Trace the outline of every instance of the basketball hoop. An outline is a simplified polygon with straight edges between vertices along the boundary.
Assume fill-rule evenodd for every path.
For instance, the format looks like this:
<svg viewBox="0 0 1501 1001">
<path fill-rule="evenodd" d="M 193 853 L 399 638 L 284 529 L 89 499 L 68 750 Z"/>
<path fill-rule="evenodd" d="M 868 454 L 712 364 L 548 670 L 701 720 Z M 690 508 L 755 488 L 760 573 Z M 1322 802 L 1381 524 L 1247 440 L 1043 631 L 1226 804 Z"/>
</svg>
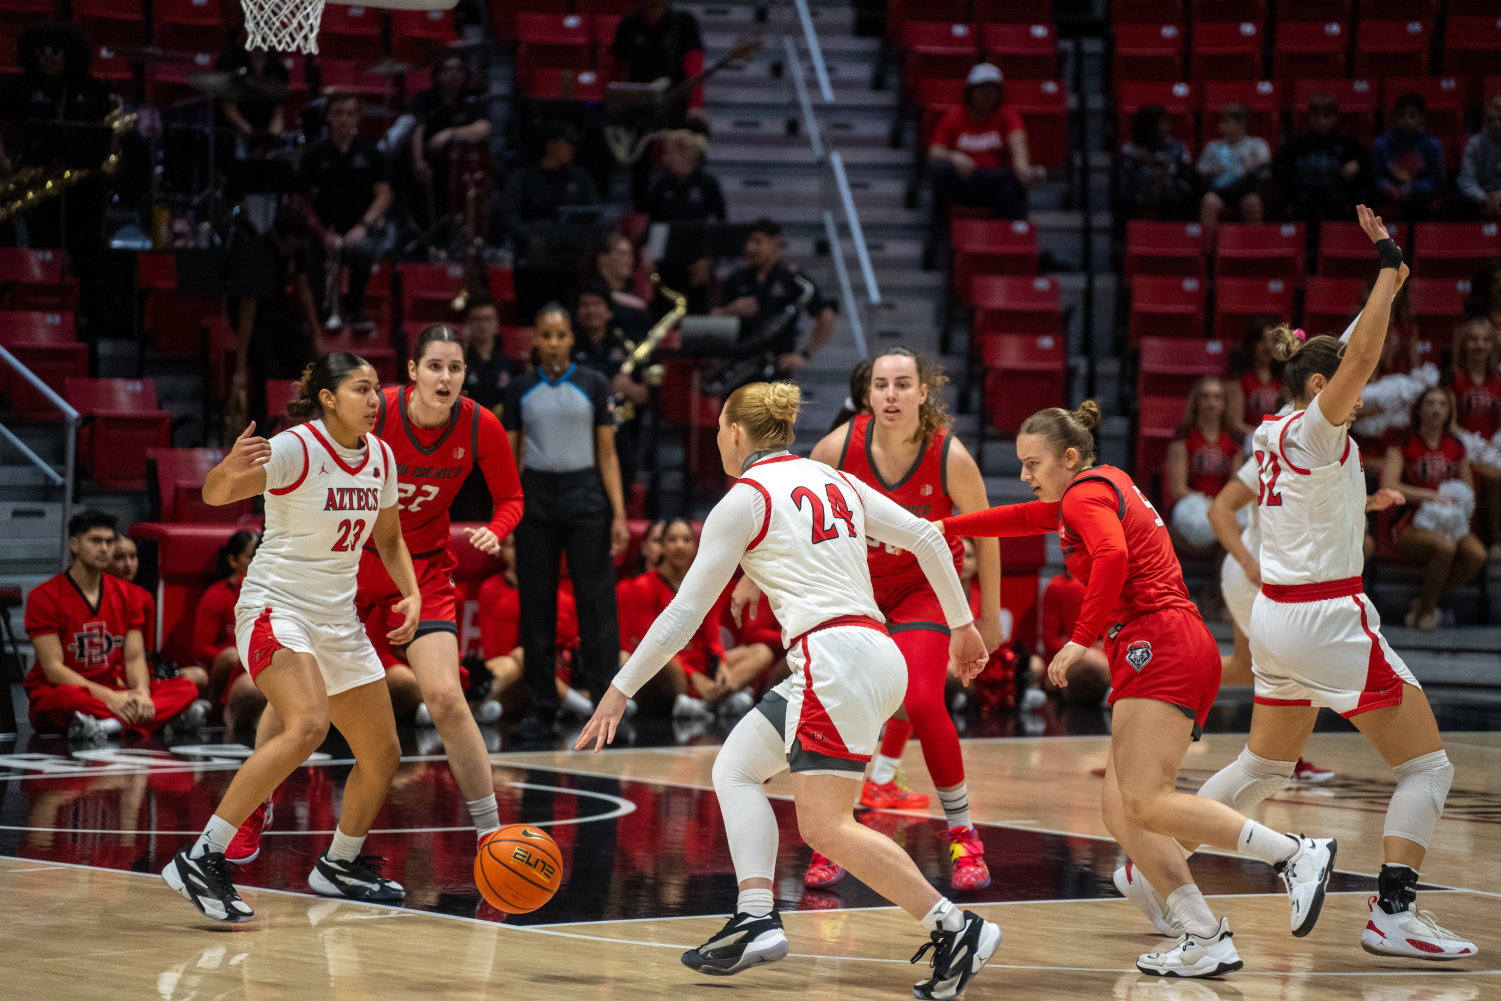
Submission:
<svg viewBox="0 0 1501 1001">
<path fill-rule="evenodd" d="M 241 0 L 245 15 L 245 25 L 247 33 L 246 49 L 318 54 L 317 36 L 326 0 Z M 365 7 L 404 10 L 439 11 L 454 8 L 458 0 L 366 0 L 361 4 L 344 4 L 360 12 Z M 346 0 L 329 0 L 339 4 Z"/>
</svg>

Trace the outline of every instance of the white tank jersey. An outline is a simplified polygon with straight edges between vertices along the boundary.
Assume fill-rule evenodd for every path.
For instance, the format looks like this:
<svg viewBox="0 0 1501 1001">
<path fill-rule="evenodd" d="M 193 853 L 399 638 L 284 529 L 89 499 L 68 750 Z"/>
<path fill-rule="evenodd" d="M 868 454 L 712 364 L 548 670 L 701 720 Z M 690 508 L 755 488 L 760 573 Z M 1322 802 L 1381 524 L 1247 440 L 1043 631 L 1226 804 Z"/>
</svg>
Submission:
<svg viewBox="0 0 1501 1001">
<path fill-rule="evenodd" d="M 333 440 L 320 418 L 280 433 L 271 438 L 272 456 L 266 467 L 264 534 L 241 588 L 238 606 L 290 609 L 318 618 L 342 619 L 353 615 L 361 548 L 369 538 L 380 510 L 397 504 L 396 467 L 390 448 L 372 434 L 365 434 L 360 450 L 344 449 Z"/>
<path fill-rule="evenodd" d="M 1264 420 L 1253 433 L 1253 449 L 1259 477 L 1258 506 L 1261 541 L 1260 569 L 1263 581 L 1283 586 L 1335 581 L 1361 576 L 1364 563 L 1362 546 L 1365 529 L 1365 481 L 1359 452 L 1343 424 L 1332 426 L 1319 409 L 1317 396 L 1303 412 L 1286 409 L 1276 417 Z"/>
</svg>

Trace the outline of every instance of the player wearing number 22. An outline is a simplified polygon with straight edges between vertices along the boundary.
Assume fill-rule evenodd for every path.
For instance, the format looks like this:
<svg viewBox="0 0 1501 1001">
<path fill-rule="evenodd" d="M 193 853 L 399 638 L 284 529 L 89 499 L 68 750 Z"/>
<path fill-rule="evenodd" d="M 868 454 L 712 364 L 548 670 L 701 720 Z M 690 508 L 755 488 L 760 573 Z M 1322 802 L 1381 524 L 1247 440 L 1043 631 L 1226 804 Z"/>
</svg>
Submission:
<svg viewBox="0 0 1501 1001">
<path fill-rule="evenodd" d="M 1049 665 L 1050 680 L 1066 687 L 1068 669 L 1103 633 L 1111 669 L 1112 737 L 1102 801 L 1104 823 L 1133 861 L 1133 875 L 1145 874 L 1165 897 L 1167 923 L 1185 929 L 1174 949 L 1140 956 L 1137 969 L 1152 976 L 1211 977 L 1241 969 L 1227 919 L 1216 920 L 1194 882 L 1178 845 L 1208 844 L 1249 854 L 1276 867 L 1286 884 L 1293 908 L 1292 933 L 1306 936 L 1317 919 L 1334 858 L 1334 840 L 1284 836 L 1242 816 L 1230 806 L 1175 791 L 1175 776 L 1192 740 L 1198 739 L 1219 686 L 1221 665 L 1218 648 L 1188 594 L 1164 522 L 1124 471 L 1094 464 L 1093 428 L 1101 412 L 1092 400 L 1073 413 L 1056 408 L 1037 412 L 1022 425 L 1016 444 L 1022 475 L 1039 500 L 943 519 L 945 533 L 974 537 L 1035 535 L 1057 530 L 1068 569 L 1088 590 L 1072 637 Z"/>
</svg>

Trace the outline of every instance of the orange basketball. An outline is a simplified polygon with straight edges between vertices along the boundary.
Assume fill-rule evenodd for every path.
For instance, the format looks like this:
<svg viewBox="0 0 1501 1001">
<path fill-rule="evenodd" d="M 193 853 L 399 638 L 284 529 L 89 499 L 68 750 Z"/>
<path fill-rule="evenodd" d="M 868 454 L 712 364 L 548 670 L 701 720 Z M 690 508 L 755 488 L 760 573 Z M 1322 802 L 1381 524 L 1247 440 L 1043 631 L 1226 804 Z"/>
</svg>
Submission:
<svg viewBox="0 0 1501 1001">
<path fill-rule="evenodd" d="M 512 824 L 493 832 L 481 842 L 474 865 L 475 882 L 485 900 L 500 910 L 514 915 L 537 910 L 551 899 L 561 884 L 563 872 L 561 852 L 551 837 L 541 830 L 524 824 Z"/>
</svg>

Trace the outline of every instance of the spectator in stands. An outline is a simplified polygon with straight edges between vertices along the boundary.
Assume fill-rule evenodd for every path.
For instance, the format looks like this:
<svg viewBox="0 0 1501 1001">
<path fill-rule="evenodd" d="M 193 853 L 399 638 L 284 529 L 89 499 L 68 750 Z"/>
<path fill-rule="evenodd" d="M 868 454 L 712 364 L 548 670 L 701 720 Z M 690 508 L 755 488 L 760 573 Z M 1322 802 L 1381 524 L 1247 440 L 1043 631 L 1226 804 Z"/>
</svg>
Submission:
<svg viewBox="0 0 1501 1001">
<path fill-rule="evenodd" d="M 1290 214 L 1295 218 L 1311 222 L 1322 219 L 1342 220 L 1353 217 L 1353 206 L 1362 199 L 1369 182 L 1365 175 L 1366 155 L 1359 140 L 1339 130 L 1339 105 L 1331 94 L 1318 94 L 1309 101 L 1308 116 L 1310 131 L 1293 137 L 1276 151 L 1274 174 Z"/>
<path fill-rule="evenodd" d="M 1485 317 L 1494 329 L 1501 330 L 1501 256 L 1488 261 L 1477 269 L 1471 278 L 1471 290 L 1463 302 L 1463 315 L 1465 319 Z"/>
<path fill-rule="evenodd" d="M 1428 131 L 1425 124 L 1426 102 L 1420 94 L 1408 92 L 1399 95 L 1394 103 L 1389 128 L 1375 140 L 1372 157 L 1374 178 L 1383 211 L 1410 220 L 1423 219 L 1434 208 L 1442 187 L 1445 174 L 1443 143 Z"/>
<path fill-rule="evenodd" d="M 1225 423 L 1232 436 L 1244 442 L 1261 422 L 1263 416 L 1277 413 L 1277 399 L 1282 390 L 1280 375 L 1281 365 L 1273 357 L 1274 332 L 1279 322 L 1269 315 L 1252 316 L 1247 323 L 1240 350 L 1232 360 L 1231 378 L 1224 383 L 1226 395 L 1226 410 Z"/>
<path fill-rule="evenodd" d="M 592 176 L 574 163 L 579 136 L 570 124 L 549 119 L 536 130 L 540 153 L 535 161 L 511 170 L 501 198 L 502 229 L 518 256 L 515 278 L 520 316 L 530 316 L 543 303 L 570 299 L 581 263 L 585 258 L 589 238 L 580 226 L 568 224 L 569 207 L 599 206 L 601 198 Z"/>
<path fill-rule="evenodd" d="M 96 742 L 119 734 L 124 728 L 148 735 L 173 721 L 197 700 L 197 687 L 184 677 L 153 680 L 146 658 L 143 634 L 145 606 L 140 599 L 141 589 L 105 572 L 111 564 L 117 519 L 114 515 L 87 509 L 69 519 L 68 532 L 72 561 L 68 570 L 32 588 L 27 597 L 24 624 L 37 660 L 25 679 L 31 725 L 40 733 L 68 732 L 69 738 Z"/>
<path fill-rule="evenodd" d="M 548 304 L 536 315 L 533 340 L 540 367 L 510 381 L 502 415 L 526 494 L 525 513 L 515 532 L 518 562 L 529 570 L 520 580 L 525 675 L 530 699 L 528 714 L 511 732 L 523 741 L 551 741 L 558 703 L 554 682 L 556 600 L 560 556 L 566 551 L 580 623 L 580 648 L 574 684 L 599 700 L 618 668 L 619 639 L 615 601 L 613 556 L 628 547 L 629 539 L 615 439 L 612 399 L 608 381 L 595 371 L 572 363 L 574 337 L 569 314 L 558 304 Z"/>
<path fill-rule="evenodd" d="M 139 556 L 138 547 L 130 536 L 116 531 L 112 556 L 107 572 L 127 582 L 133 583 L 139 571 Z"/>
<path fill-rule="evenodd" d="M 462 56 L 455 53 L 444 56 L 431 68 L 431 87 L 413 95 L 407 111 L 417 119 L 411 137 L 412 174 L 421 194 L 414 213 L 423 225 L 430 225 L 437 217 L 463 208 L 452 205 L 449 187 L 449 154 L 452 144 L 460 142 L 482 142 L 489 138 L 491 129 L 484 96 L 476 92 Z M 480 217 L 488 220 L 488 208 Z"/>
<path fill-rule="evenodd" d="M 650 400 L 650 389 L 642 380 L 643 371 L 639 369 L 628 375 L 620 371 L 634 344 L 623 329 L 615 324 L 611 309 L 610 289 L 603 281 L 596 279 L 584 282 L 579 291 L 575 313 L 575 327 L 581 336 L 576 338 L 572 357 L 575 363 L 594 370 L 606 378 L 619 406 L 630 403 L 631 417 L 616 424 L 616 448 L 625 500 L 629 503 L 639 463 L 644 412 Z"/>
<path fill-rule="evenodd" d="M 664 78 L 674 87 L 701 73 L 704 67 L 704 48 L 699 23 L 691 12 L 672 8 L 670 0 L 643 0 L 640 9 L 624 16 L 618 25 L 610 51 L 626 82 L 649 84 Z M 663 111 L 654 127 L 682 128 L 689 118 L 705 122 L 703 87 L 695 86 L 685 96 Z M 632 170 L 632 202 L 639 208 L 645 205 L 650 177 L 650 154 L 638 158 Z"/>
<path fill-rule="evenodd" d="M 370 274 L 384 243 L 385 216 L 392 199 L 389 164 L 380 149 L 358 137 L 360 102 L 357 94 L 338 90 L 326 96 L 327 137 L 307 147 L 299 166 L 302 185 L 310 193 L 316 218 L 323 228 L 323 248 L 326 255 L 335 255 L 349 271 L 348 292 L 340 317 L 349 325 L 363 322 L 362 308 Z"/>
<path fill-rule="evenodd" d="M 1458 427 L 1477 436 L 1485 443 L 1492 443 L 1501 426 L 1501 346 L 1494 328 L 1483 317 L 1474 317 L 1458 325 L 1455 330 L 1452 352 L 1452 379 L 1449 389 L 1454 394 Z M 1486 540 L 1489 544 L 1488 556 L 1492 560 L 1501 559 L 1501 470 L 1491 463 L 1474 459 L 1472 463 L 1480 504 L 1486 511 Z M 1495 455 L 1495 450 L 1480 446 L 1481 453 Z"/>
<path fill-rule="evenodd" d="M 582 273 L 583 282 L 602 282 L 610 291 L 610 307 L 614 323 L 622 329 L 629 340 L 638 340 L 645 336 L 651 325 L 648 302 L 632 291 L 636 276 L 637 256 L 635 244 L 617 229 L 600 234 L 584 259 Z"/>
<path fill-rule="evenodd" d="M 280 58 L 263 48 L 248 49 L 242 44 L 236 43 L 227 47 L 215 62 L 215 70 L 239 75 L 247 85 L 247 95 L 239 101 L 223 100 L 218 104 L 223 118 L 244 136 L 260 134 L 280 135 L 285 131 L 284 96 L 290 81 L 289 71 Z"/>
<path fill-rule="evenodd" d="M 1132 121 L 1132 139 L 1122 147 L 1119 166 L 1122 210 L 1130 217 L 1164 220 L 1191 218 L 1195 208 L 1198 178 L 1186 145 L 1172 135 L 1172 118 L 1162 105 L 1144 105 L 1134 115 Z"/>
<path fill-rule="evenodd" d="M 666 527 L 666 520 L 658 520 L 652 522 L 642 537 L 631 577 L 638 576 L 648 571 L 655 569 L 662 559 L 662 537 Z"/>
<path fill-rule="evenodd" d="M 869 393 L 873 361 L 866 357 L 855 364 L 851 372 L 848 395 L 830 426 L 831 432 L 844 424 L 856 415 L 870 412 Z"/>
<path fill-rule="evenodd" d="M 1264 139 L 1246 134 L 1251 110 L 1244 103 L 1230 102 L 1221 109 L 1219 125 L 1220 139 L 1207 142 L 1200 154 L 1197 167 L 1208 186 L 1200 204 L 1200 221 L 1207 239 L 1211 237 L 1227 209 L 1235 210 L 1244 223 L 1261 223 L 1264 218 L 1264 207 L 1260 192 L 1261 183 L 1270 173 L 1270 148 Z"/>
<path fill-rule="evenodd" d="M 723 221 L 727 218 L 727 208 L 719 180 L 703 167 L 708 147 L 707 137 L 701 132 L 686 128 L 668 132 L 663 138 L 662 167 L 653 175 L 646 198 L 645 209 L 652 222 Z M 685 267 L 676 263 L 663 262 L 659 268 L 663 283 L 673 290 L 686 294 L 690 301 L 690 311 L 696 314 L 707 312 L 709 287 L 712 274 L 712 260 L 706 256 Z"/>
<path fill-rule="evenodd" d="M 1465 148 L 1456 184 L 1466 216 L 1488 219 L 1501 218 L 1501 95 L 1496 95 L 1485 104 L 1482 114 L 1483 129 L 1469 139 Z"/>
<path fill-rule="evenodd" d="M 203 594 L 195 612 L 193 632 L 193 657 L 209 676 L 208 693 L 223 704 L 225 725 L 230 732 L 253 728 L 255 720 L 266 704 L 266 699 L 241 663 L 235 639 L 235 608 L 240 588 L 260 541 L 260 533 L 252 530 L 234 532 L 217 554 L 216 581 Z"/>
<path fill-rule="evenodd" d="M 1043 659 L 1043 670 L 1033 672 L 1039 676 L 1042 691 L 1069 704 L 1095 705 L 1099 703 L 1110 687 L 1110 668 L 1099 639 L 1068 669 L 1067 686 L 1060 687 L 1052 683 L 1045 668 L 1063 647 L 1069 643 L 1081 612 L 1087 587 L 1064 569 L 1050 580 L 1043 594 L 1041 616 Z"/>
<path fill-rule="evenodd" d="M 271 228 L 230 253 L 227 289 L 228 314 L 236 329 L 236 353 L 232 381 L 233 403 L 262 429 L 269 430 L 265 386 L 266 379 L 296 379 L 318 356 L 316 341 L 320 324 L 309 281 L 307 253 L 311 229 L 305 215 L 287 205 L 278 210 Z M 285 290 L 290 282 L 296 317 L 288 307 Z"/>
<path fill-rule="evenodd" d="M 1461 481 L 1468 490 L 1468 509 L 1474 511 L 1473 476 L 1463 445 L 1452 433 L 1455 415 L 1453 399 L 1447 390 L 1436 387 L 1425 391 L 1412 406 L 1411 431 L 1387 450 L 1380 486 L 1400 491 L 1407 499 L 1407 511 L 1391 532 L 1397 550 L 1405 559 L 1426 565 L 1422 591 L 1412 603 L 1403 621 L 1408 628 L 1431 632 L 1441 624 L 1437 604 L 1471 581 L 1486 562 L 1486 548 L 1469 529 L 1469 518 L 1465 513 L 1464 490 L 1443 489 L 1452 481 Z M 1420 527 L 1426 521 L 1436 527 Z"/>
<path fill-rule="evenodd" d="M 1171 518 L 1174 537 L 1191 548 L 1203 549 L 1215 545 L 1215 535 L 1208 519 L 1209 503 L 1225 485 L 1245 458 L 1245 452 L 1232 438 L 1226 427 L 1226 394 L 1222 381 L 1207 375 L 1196 382 L 1190 393 L 1185 409 L 1185 422 L 1167 449 L 1167 490 L 1174 503 Z"/>
<path fill-rule="evenodd" d="M 950 108 L 935 126 L 928 153 L 935 196 L 944 203 L 985 207 L 997 218 L 1024 219 L 1028 210 L 1026 186 L 1042 176 L 1042 170 L 1030 164 L 1025 127 L 1020 113 L 1003 102 L 1002 77 L 999 68 L 984 62 L 970 69 L 961 106 Z"/>
<path fill-rule="evenodd" d="M 714 315 L 737 316 L 742 318 L 736 348 L 745 353 L 766 353 L 774 357 L 778 375 L 792 375 L 813 359 L 832 334 L 837 307 L 822 297 L 810 280 L 798 268 L 782 259 L 782 227 L 765 217 L 752 224 L 745 251 L 746 265 L 730 274 L 721 285 L 722 305 L 712 310 Z M 786 308 L 798 303 L 807 295 L 800 308 L 816 321 L 807 344 L 798 352 L 796 313 L 788 314 Z M 788 322 L 772 322 L 783 316 Z"/>
</svg>

